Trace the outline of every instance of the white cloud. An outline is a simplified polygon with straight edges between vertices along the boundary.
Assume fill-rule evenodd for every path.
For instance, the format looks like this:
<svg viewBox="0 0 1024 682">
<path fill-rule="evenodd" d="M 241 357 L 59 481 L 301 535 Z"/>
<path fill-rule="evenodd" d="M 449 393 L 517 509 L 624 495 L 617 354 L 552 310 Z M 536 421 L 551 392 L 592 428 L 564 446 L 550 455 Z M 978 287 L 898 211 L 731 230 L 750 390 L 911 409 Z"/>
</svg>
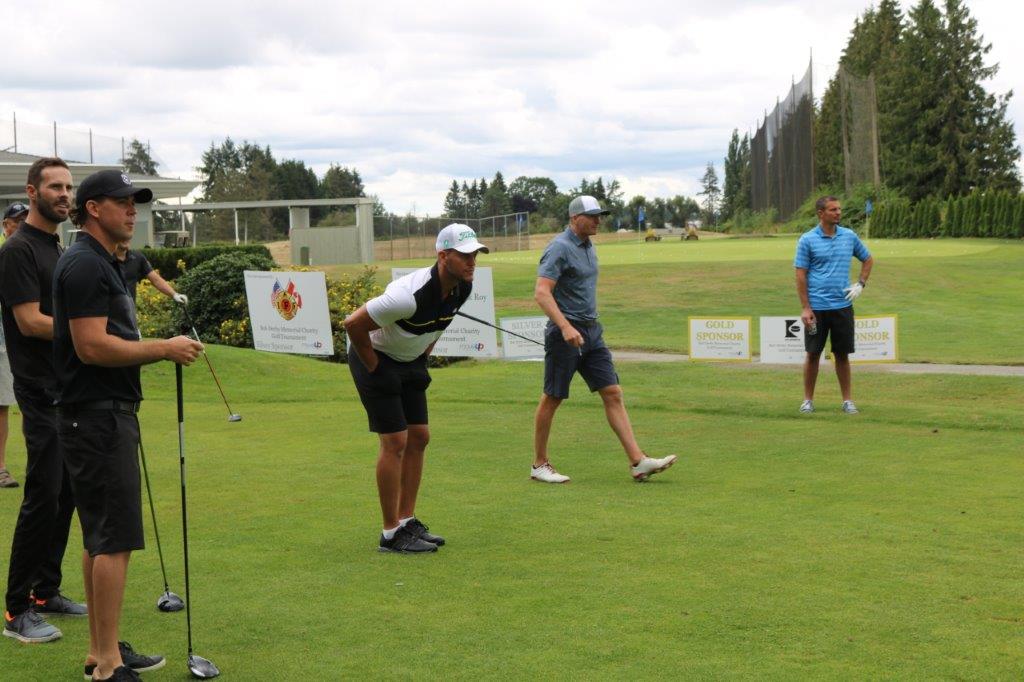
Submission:
<svg viewBox="0 0 1024 682">
<path fill-rule="evenodd" d="M 628 195 L 693 194 L 708 160 L 720 165 L 733 127 L 747 132 L 805 70 L 813 48 L 816 92 L 820 93 L 835 67 L 854 20 L 866 8 L 866 0 L 762 2 L 722 0 L 716 3 L 637 0 L 628 3 L 530 0 L 493 5 L 476 2 L 237 2 L 106 2 L 86 1 L 76 3 L 36 2 L 31 20 L 7 36 L 0 72 L 0 112 L 17 111 L 21 121 L 57 121 L 64 127 L 149 140 L 165 174 L 191 176 L 203 150 L 227 136 L 269 145 L 280 158 L 300 158 L 320 172 L 331 162 L 359 168 L 367 187 L 395 212 L 437 213 L 452 178 L 490 177 L 499 169 L 510 180 L 519 174 L 548 175 L 565 188 L 585 177 L 617 177 Z M 970 7 L 1002 68 L 989 87 L 1000 94 L 1021 81 L 1024 59 L 1015 35 L 1023 11 L 1000 0 L 975 0 Z M 1009 109 L 1021 138 L 1024 105 L 1017 96 Z"/>
</svg>

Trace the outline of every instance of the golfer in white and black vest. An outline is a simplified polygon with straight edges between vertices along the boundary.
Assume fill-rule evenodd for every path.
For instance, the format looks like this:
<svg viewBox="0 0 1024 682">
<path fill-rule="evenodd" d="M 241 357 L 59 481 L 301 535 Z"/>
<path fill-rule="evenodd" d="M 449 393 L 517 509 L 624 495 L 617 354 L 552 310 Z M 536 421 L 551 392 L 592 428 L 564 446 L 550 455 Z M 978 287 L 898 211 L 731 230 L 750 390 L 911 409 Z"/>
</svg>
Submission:
<svg viewBox="0 0 1024 682">
<path fill-rule="evenodd" d="M 376 472 L 379 497 L 383 516 L 383 530 L 379 545 L 380 551 L 407 553 L 435 552 L 445 542 L 443 538 L 429 533 L 427 527 L 414 514 L 429 436 L 426 390 L 431 381 L 426 363 L 435 343 L 471 294 L 477 254 L 490 252 L 468 225 L 450 224 L 441 230 L 436 240 L 437 262 L 391 282 L 381 296 L 372 299 L 345 319 L 344 326 L 349 338 L 348 365 L 368 417 L 370 430 L 378 434 L 380 443 Z"/>
</svg>

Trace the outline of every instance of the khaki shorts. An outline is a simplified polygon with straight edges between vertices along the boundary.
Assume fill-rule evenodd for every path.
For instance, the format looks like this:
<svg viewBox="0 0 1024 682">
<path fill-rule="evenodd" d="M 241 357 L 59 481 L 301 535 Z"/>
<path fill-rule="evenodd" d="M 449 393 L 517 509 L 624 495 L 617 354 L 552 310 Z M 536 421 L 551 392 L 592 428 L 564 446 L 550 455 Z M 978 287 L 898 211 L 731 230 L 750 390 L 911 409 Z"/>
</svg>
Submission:
<svg viewBox="0 0 1024 682">
<path fill-rule="evenodd" d="M 16 404 L 13 388 L 13 378 L 10 367 L 7 351 L 3 349 L 0 353 L 0 406 L 8 406 Z"/>
</svg>

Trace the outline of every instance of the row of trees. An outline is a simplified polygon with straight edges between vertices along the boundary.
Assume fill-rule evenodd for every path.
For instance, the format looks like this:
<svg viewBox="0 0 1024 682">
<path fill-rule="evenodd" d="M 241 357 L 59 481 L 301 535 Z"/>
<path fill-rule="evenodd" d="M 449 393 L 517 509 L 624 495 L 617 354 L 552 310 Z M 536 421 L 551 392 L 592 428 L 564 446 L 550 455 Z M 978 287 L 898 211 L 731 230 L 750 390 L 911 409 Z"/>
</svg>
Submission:
<svg viewBox="0 0 1024 682">
<path fill-rule="evenodd" d="M 474 219 L 519 212 L 533 213 L 533 224 L 542 228 L 557 229 L 565 224 L 571 197 L 583 194 L 594 196 L 613 213 L 603 222 L 607 230 L 636 229 L 642 208 L 645 216 L 644 227 L 661 228 L 668 224 L 679 226 L 702 215 L 700 207 L 694 199 L 680 195 L 669 198 L 648 199 L 638 195 L 626 201 L 619 182 L 614 179 L 606 180 L 600 176 L 595 180 L 582 179 L 579 184 L 561 191 L 552 178 L 520 176 L 507 185 L 501 172 L 497 172 L 490 182 L 483 178 L 466 181 L 453 180 L 444 200 L 444 216 L 453 219 Z"/>
<path fill-rule="evenodd" d="M 932 196 L 914 203 L 904 198 L 886 202 L 876 209 L 870 219 L 870 237 L 907 238 L 948 237 L 983 237 L 1024 238 L 1024 195 L 1005 191 L 975 192 L 957 197 L 950 196 L 944 201 Z"/>
<path fill-rule="evenodd" d="M 841 67 L 861 78 L 873 75 L 875 83 L 880 167 L 883 184 L 914 203 L 929 197 L 960 197 L 974 192 L 1021 191 L 1017 165 L 1021 152 L 1006 113 L 1010 93 L 999 95 L 989 93 L 983 84 L 997 73 L 998 66 L 984 61 L 992 46 L 984 42 L 964 0 L 942 0 L 941 7 L 933 0 L 920 0 L 905 16 L 896 0 L 882 0 L 856 20 L 841 58 Z M 815 186 L 841 188 L 845 183 L 843 152 L 842 97 L 839 73 L 830 81 L 814 117 Z M 725 177 L 721 214 L 727 219 L 750 207 L 750 139 L 734 130 L 725 161 Z"/>
</svg>

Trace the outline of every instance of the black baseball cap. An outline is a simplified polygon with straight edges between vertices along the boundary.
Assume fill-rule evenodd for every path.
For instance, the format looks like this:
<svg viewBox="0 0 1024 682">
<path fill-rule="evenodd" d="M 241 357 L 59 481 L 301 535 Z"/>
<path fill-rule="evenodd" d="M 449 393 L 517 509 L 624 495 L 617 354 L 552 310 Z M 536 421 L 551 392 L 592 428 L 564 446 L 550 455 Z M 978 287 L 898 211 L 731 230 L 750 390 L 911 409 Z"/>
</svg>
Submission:
<svg viewBox="0 0 1024 682">
<path fill-rule="evenodd" d="M 80 209 L 84 208 L 85 204 L 88 200 L 104 197 L 118 198 L 133 197 L 137 203 L 148 203 L 154 198 L 151 189 L 135 187 L 128 175 L 116 170 L 104 170 L 92 174 L 85 178 L 76 190 L 76 206 Z"/>
<path fill-rule="evenodd" d="M 28 206 L 22 203 L 14 203 L 7 207 L 3 215 L 3 219 L 15 218 L 28 213 L 30 209 Z"/>
</svg>

